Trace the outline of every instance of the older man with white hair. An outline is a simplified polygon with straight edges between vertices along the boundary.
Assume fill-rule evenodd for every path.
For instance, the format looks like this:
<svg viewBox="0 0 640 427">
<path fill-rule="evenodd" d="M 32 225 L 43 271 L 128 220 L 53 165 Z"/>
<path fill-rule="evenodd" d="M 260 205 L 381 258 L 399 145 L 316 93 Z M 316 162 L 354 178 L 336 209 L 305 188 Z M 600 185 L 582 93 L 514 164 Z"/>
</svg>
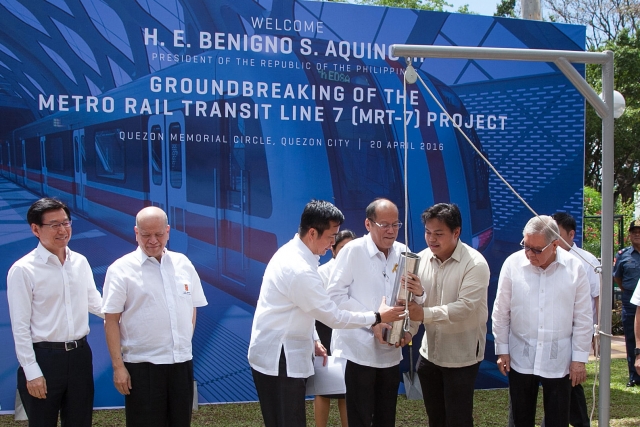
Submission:
<svg viewBox="0 0 640 427">
<path fill-rule="evenodd" d="M 571 387 L 584 382 L 586 378 L 585 364 L 588 360 L 592 331 L 592 318 L 589 285 L 585 271 L 579 259 L 558 248 L 558 226 L 550 216 L 537 216 L 528 221 L 523 231 L 522 249 L 508 257 L 502 267 L 492 316 L 493 330 L 498 367 L 501 373 L 509 376 L 509 392 L 511 400 L 515 426 L 534 426 L 538 390 L 541 383 L 544 394 L 543 403 L 547 427 L 567 426 L 569 422 Z"/>
<path fill-rule="evenodd" d="M 113 378 L 116 389 L 125 396 L 125 413 L 127 426 L 159 426 L 186 427 L 190 425 L 193 396 L 192 338 L 196 319 L 196 308 L 207 304 L 199 277 L 194 267 L 185 255 L 167 250 L 170 229 L 165 212 L 156 207 L 146 207 L 137 214 L 134 228 L 138 249 L 116 260 L 108 269 L 105 279 L 102 311 L 105 315 L 105 333 L 114 373 Z"/>
</svg>

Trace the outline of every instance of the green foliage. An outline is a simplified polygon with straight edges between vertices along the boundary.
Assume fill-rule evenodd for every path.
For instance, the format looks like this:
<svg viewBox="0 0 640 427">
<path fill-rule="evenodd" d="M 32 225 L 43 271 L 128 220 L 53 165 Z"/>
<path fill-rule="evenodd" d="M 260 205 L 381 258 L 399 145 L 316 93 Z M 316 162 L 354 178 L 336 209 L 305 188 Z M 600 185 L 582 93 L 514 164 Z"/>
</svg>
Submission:
<svg viewBox="0 0 640 427">
<path fill-rule="evenodd" d="M 469 5 L 467 4 L 464 5 L 459 7 L 457 11 L 457 13 L 474 15 L 478 15 L 477 14 L 476 12 L 472 12 L 469 8 Z"/>
<path fill-rule="evenodd" d="M 639 171 L 640 167 L 640 131 L 640 34 L 636 33 L 631 37 L 627 31 L 623 29 L 614 40 L 610 40 L 600 50 L 612 50 L 614 54 L 614 88 L 624 95 L 626 102 L 626 109 L 622 117 L 615 120 L 614 135 L 615 146 L 614 157 L 614 168 L 615 198 L 621 197 L 626 202 L 633 200 L 634 194 L 640 181 Z M 602 144 L 601 121 L 592 107 L 588 105 L 587 110 L 585 137 L 585 184 L 595 188 L 601 192 L 602 183 L 601 179 L 602 171 Z M 587 65 L 586 81 L 599 93 L 602 87 L 600 65 Z"/>
<path fill-rule="evenodd" d="M 448 3 L 444 0 L 358 0 L 353 3 L 368 5 L 374 5 L 392 7 L 405 8 L 434 11 L 445 11 L 445 7 L 453 7 L 453 5 Z"/>
<path fill-rule="evenodd" d="M 516 0 L 501 0 L 500 4 L 497 5 L 496 13 L 494 13 L 494 16 L 499 17 L 507 17 L 516 18 L 515 12 Z"/>
<path fill-rule="evenodd" d="M 601 194 L 593 188 L 589 187 L 584 187 L 584 217 L 585 217 L 583 229 L 583 248 L 599 258 L 601 257 L 601 221 L 600 217 L 601 213 L 602 199 Z M 634 209 L 634 205 L 632 201 L 623 201 L 622 198 L 618 198 L 615 204 L 614 211 L 614 215 L 622 217 L 622 222 L 618 220 L 614 222 L 614 252 L 622 247 L 630 245 L 627 230 L 630 223 L 633 219 Z M 623 237 L 621 241 L 618 236 L 621 234 Z M 598 218 L 587 218 L 594 216 Z"/>
</svg>

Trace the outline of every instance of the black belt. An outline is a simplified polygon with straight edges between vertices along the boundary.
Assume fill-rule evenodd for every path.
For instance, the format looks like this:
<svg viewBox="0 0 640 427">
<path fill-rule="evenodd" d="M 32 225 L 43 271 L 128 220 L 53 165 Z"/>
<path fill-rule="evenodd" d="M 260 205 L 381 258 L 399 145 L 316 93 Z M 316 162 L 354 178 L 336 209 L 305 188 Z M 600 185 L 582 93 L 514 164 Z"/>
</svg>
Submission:
<svg viewBox="0 0 640 427">
<path fill-rule="evenodd" d="M 33 348 L 41 348 L 57 350 L 61 350 L 70 351 L 84 346 L 87 341 L 86 336 L 78 340 L 74 340 L 65 342 L 41 342 L 33 343 Z"/>
</svg>

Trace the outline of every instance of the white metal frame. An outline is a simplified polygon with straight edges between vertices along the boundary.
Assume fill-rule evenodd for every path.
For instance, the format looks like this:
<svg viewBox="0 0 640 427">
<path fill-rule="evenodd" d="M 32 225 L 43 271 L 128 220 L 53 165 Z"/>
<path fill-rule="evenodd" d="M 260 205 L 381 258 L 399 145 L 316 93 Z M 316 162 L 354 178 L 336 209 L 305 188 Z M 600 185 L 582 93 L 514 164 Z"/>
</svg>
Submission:
<svg viewBox="0 0 640 427">
<path fill-rule="evenodd" d="M 614 55 L 612 51 L 596 52 L 531 49 L 469 47 L 452 46 L 405 45 L 395 44 L 390 47 L 394 57 L 413 58 L 417 57 L 498 60 L 516 60 L 554 63 L 594 108 L 602 121 L 602 205 L 601 228 L 601 260 L 604 288 L 600 295 L 600 341 L 599 426 L 609 426 L 610 414 L 611 311 L 612 301 L 612 293 L 607 285 L 612 278 L 613 256 L 613 224 L 614 202 L 613 197 L 614 179 L 614 117 L 613 113 L 614 105 L 613 99 Z M 602 74 L 603 98 L 602 100 L 573 66 L 572 63 L 589 63 L 602 65 Z"/>
</svg>

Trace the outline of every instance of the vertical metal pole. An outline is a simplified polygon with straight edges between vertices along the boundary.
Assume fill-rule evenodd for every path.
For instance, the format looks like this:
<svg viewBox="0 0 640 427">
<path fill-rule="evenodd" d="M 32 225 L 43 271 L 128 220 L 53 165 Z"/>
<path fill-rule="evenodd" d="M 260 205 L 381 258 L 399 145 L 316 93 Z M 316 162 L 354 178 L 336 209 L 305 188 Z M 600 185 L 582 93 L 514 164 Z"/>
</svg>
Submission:
<svg viewBox="0 0 640 427">
<path fill-rule="evenodd" d="M 608 60 L 602 67 L 603 98 L 605 103 L 609 108 L 608 114 L 602 119 L 602 200 L 601 249 L 603 288 L 600 297 L 600 330 L 606 334 L 600 336 L 600 351 L 601 357 L 600 361 L 599 396 L 599 426 L 609 426 L 610 415 L 611 343 L 611 328 L 613 244 L 613 223 L 614 201 L 613 197 L 614 179 L 614 136 L 613 93 L 614 73 L 613 52 L 607 50 Z"/>
</svg>

